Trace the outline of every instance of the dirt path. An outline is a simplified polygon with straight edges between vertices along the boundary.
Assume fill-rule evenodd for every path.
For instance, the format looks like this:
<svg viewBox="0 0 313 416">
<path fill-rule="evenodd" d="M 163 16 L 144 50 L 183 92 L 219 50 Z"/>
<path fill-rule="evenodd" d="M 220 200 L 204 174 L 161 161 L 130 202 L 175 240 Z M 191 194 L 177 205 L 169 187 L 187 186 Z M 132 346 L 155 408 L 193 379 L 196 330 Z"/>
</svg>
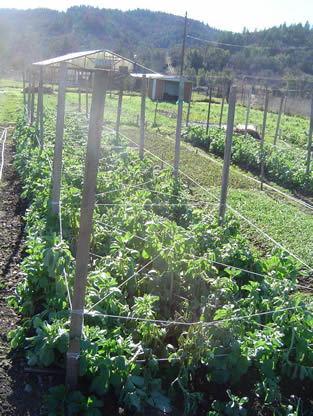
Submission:
<svg viewBox="0 0 313 416">
<path fill-rule="evenodd" d="M 44 414 L 41 408 L 41 400 L 43 392 L 52 381 L 48 378 L 26 373 L 24 369 L 26 364 L 22 353 L 14 351 L 10 353 L 10 342 L 7 334 L 19 324 L 19 317 L 15 311 L 8 307 L 7 297 L 13 294 L 17 285 L 22 279 L 20 264 L 22 260 L 24 247 L 24 225 L 22 217 L 25 211 L 25 202 L 20 200 L 21 184 L 13 165 L 14 146 L 12 136 L 12 128 L 10 131 L 5 150 L 5 159 L 2 180 L 0 184 L 0 416 L 34 416 Z"/>
</svg>

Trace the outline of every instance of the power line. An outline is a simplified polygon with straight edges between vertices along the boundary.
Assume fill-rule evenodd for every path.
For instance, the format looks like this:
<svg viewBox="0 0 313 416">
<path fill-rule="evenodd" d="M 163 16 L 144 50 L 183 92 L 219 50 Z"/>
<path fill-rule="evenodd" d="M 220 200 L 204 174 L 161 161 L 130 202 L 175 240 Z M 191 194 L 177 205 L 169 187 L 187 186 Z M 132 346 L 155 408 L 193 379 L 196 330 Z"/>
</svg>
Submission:
<svg viewBox="0 0 313 416">
<path fill-rule="evenodd" d="M 209 44 L 213 44 L 219 46 L 235 47 L 240 48 L 253 49 L 265 49 L 270 50 L 275 49 L 279 49 L 279 51 L 284 50 L 295 50 L 302 49 L 306 50 L 309 49 L 309 50 L 313 49 L 313 48 L 308 46 L 306 47 L 297 47 L 293 46 L 287 47 L 274 46 L 272 47 L 268 46 L 252 45 L 246 45 L 232 44 L 215 41 L 212 41 L 192 36 L 193 35 L 187 35 L 187 37 L 196 40 L 204 42 Z"/>
</svg>

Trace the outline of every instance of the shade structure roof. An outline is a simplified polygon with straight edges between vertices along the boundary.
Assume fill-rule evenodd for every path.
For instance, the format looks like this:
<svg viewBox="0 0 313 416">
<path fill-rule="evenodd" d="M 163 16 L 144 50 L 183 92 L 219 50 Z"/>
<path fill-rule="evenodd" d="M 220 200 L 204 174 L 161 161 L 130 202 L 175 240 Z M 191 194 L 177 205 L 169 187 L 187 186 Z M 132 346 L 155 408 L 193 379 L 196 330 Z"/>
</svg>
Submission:
<svg viewBox="0 0 313 416">
<path fill-rule="evenodd" d="M 66 62 L 68 69 L 78 70 L 79 71 L 93 71 L 97 69 L 105 70 L 115 72 L 136 72 L 140 69 L 141 72 L 148 73 L 154 73 L 154 71 L 141 65 L 136 62 L 105 49 L 100 49 L 98 50 L 84 51 L 72 53 L 46 60 L 33 63 L 36 66 L 58 68 L 62 62 Z"/>
</svg>

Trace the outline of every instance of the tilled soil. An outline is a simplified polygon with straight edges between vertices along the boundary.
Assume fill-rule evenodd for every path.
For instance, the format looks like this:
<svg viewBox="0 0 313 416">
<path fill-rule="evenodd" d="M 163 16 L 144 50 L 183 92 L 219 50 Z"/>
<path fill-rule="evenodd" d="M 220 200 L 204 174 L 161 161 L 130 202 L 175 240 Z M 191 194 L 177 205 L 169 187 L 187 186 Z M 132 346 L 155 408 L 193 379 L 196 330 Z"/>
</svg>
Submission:
<svg viewBox="0 0 313 416">
<path fill-rule="evenodd" d="M 24 245 L 24 228 L 23 217 L 26 206 L 25 202 L 20 199 L 21 183 L 17 175 L 13 162 L 14 146 L 12 137 L 9 137 L 6 143 L 4 164 L 2 180 L 0 184 L 0 416 L 34 416 L 44 414 L 42 407 L 42 396 L 52 382 L 52 378 L 48 376 L 40 376 L 27 373 L 23 370 L 27 365 L 22 353 L 17 351 L 10 351 L 10 341 L 7 334 L 19 325 L 20 318 L 16 312 L 7 305 L 8 297 L 14 294 L 15 289 L 22 278 L 20 266 L 23 257 Z"/>
</svg>

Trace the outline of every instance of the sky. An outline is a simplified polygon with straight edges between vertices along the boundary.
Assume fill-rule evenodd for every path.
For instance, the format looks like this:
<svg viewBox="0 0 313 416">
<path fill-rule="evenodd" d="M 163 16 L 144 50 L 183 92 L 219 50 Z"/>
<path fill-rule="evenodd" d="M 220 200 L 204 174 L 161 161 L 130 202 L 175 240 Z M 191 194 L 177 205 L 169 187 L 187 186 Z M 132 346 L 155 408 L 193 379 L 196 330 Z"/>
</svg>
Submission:
<svg viewBox="0 0 313 416">
<path fill-rule="evenodd" d="M 96 0 L 9 0 L 0 0 L 0 8 L 8 8 L 26 9 L 42 7 L 63 11 L 72 6 L 77 5 L 88 5 L 101 8 L 113 8 L 123 10 L 131 10 L 139 8 L 167 12 L 177 15 L 184 16 L 187 10 L 188 17 L 206 23 L 215 28 L 237 32 L 242 32 L 244 27 L 251 31 L 277 26 L 284 23 L 288 24 L 301 23 L 308 21 L 313 26 L 313 0 L 197 0 L 157 0 L 115 0 L 111 2 Z"/>
</svg>

